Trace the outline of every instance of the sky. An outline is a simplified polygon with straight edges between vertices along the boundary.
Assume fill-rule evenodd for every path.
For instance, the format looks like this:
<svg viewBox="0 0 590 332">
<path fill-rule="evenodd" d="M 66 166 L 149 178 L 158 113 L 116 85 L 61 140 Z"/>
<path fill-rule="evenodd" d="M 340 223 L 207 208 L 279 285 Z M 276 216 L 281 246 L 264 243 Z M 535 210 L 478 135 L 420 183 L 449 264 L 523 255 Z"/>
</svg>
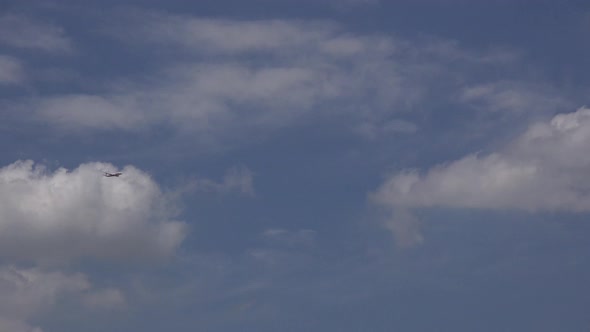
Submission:
<svg viewBox="0 0 590 332">
<path fill-rule="evenodd" d="M 339 0 L 95 1 L 7 1 L 0 3 L 0 330 L 9 332 L 132 331 L 191 330 L 204 331 L 587 331 L 590 326 L 587 309 L 590 304 L 590 153 L 590 63 L 590 5 L 584 1 Z M 105 178 L 102 172 L 123 172 L 120 177 Z"/>
</svg>

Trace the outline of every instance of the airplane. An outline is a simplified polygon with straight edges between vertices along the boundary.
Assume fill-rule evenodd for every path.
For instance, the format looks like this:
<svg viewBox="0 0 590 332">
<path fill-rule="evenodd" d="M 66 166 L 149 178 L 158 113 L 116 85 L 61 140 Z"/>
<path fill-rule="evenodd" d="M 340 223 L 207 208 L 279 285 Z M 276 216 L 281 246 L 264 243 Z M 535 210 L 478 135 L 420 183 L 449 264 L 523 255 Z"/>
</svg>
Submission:
<svg viewBox="0 0 590 332">
<path fill-rule="evenodd" d="M 118 177 L 123 174 L 120 172 L 113 173 L 105 172 L 104 171 L 104 176 L 107 177 Z"/>
</svg>

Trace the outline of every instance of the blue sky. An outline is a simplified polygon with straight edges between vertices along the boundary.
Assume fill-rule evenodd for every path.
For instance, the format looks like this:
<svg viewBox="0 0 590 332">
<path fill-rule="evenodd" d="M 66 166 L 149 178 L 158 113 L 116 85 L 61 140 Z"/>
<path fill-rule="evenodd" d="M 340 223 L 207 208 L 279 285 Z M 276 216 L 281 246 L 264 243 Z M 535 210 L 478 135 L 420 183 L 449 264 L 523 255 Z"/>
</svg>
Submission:
<svg viewBox="0 0 590 332">
<path fill-rule="evenodd" d="M 388 1 L 378 0 L 262 1 L 125 1 L 3 1 L 0 10 L 0 330 L 15 332 L 168 330 L 254 331 L 587 331 L 590 296 L 586 282 L 590 276 L 589 170 L 590 110 L 587 106 L 590 6 L 582 1 Z M 103 178 L 103 171 L 122 171 L 120 178 Z"/>
</svg>

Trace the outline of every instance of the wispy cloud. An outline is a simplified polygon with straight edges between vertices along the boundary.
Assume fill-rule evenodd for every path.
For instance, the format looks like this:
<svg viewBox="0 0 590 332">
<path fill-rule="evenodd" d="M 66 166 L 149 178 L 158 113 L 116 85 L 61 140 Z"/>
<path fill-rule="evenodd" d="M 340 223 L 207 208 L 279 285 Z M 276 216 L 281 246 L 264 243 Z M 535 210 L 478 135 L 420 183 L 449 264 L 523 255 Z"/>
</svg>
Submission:
<svg viewBox="0 0 590 332">
<path fill-rule="evenodd" d="M 63 28 L 53 24 L 36 20 L 32 18 L 20 15 L 6 14 L 0 17 L 0 43 L 13 47 L 26 49 L 39 50 L 44 52 L 61 54 L 71 52 L 73 48 L 70 40 L 66 35 Z"/>
<path fill-rule="evenodd" d="M 355 114 L 377 109 L 386 113 L 402 98 L 407 102 L 412 86 L 404 84 L 393 62 L 387 58 L 395 51 L 389 38 L 378 36 L 349 36 L 333 23 L 275 20 L 253 21 L 238 21 L 192 18 L 188 17 L 141 13 L 141 24 L 133 25 L 125 24 L 117 38 L 124 38 L 126 45 L 133 47 L 143 44 L 155 48 L 167 47 L 171 51 L 170 64 L 153 73 L 148 83 L 128 83 L 122 87 L 115 85 L 110 93 L 54 96 L 42 99 L 32 106 L 40 117 L 63 128 L 116 129 L 130 130 L 145 128 L 157 123 L 170 124 L 185 132 L 211 136 L 236 135 L 246 130 L 258 131 L 290 124 L 315 111 Z M 188 52 L 194 54 L 195 60 L 179 60 L 176 56 Z M 246 56 L 254 56 L 258 61 L 247 60 Z"/>
<path fill-rule="evenodd" d="M 381 138 L 385 136 L 389 136 L 399 134 L 410 134 L 415 133 L 418 129 L 416 125 L 410 122 L 402 120 L 394 120 L 382 122 L 369 122 L 369 121 L 362 123 L 356 127 L 356 132 L 363 137 L 369 140 L 373 140 Z"/>
<path fill-rule="evenodd" d="M 527 113 L 552 114 L 558 112 L 563 112 L 567 107 L 572 107 L 571 102 L 562 96 L 555 94 L 550 87 L 539 84 L 528 84 L 521 82 L 500 81 L 496 82 L 476 85 L 463 88 L 460 94 L 459 100 L 479 109 L 486 111 L 512 113 Z"/>
<path fill-rule="evenodd" d="M 120 95 L 114 94 L 106 96 L 94 95 L 66 95 L 44 98 L 35 105 L 39 116 L 45 119 L 49 119 L 53 124 L 59 128 L 76 131 L 82 130 L 90 128 L 95 129 L 109 129 L 130 130 L 134 131 L 143 128 L 148 120 L 141 110 L 140 101 L 136 100 L 133 95 L 126 94 Z M 84 127 L 79 125 L 84 123 Z"/>
<path fill-rule="evenodd" d="M 82 300 L 84 305 L 92 309 L 111 310 L 120 309 L 126 307 L 127 303 L 124 295 L 121 290 L 113 288 L 108 288 L 106 289 L 101 289 L 92 291 L 87 293 L 83 295 Z"/>
<path fill-rule="evenodd" d="M 22 64 L 18 59 L 8 56 L 0 55 L 0 85 L 5 85 L 18 84 L 22 82 L 25 78 L 24 70 Z"/>
<path fill-rule="evenodd" d="M 85 274 L 79 273 L 70 273 L 40 268 L 23 268 L 11 265 L 0 266 L 0 327 L 3 331 L 26 332 L 32 332 L 43 331 L 38 327 L 32 326 L 30 322 L 43 313 L 58 311 L 65 298 L 77 305 L 83 305 L 89 309 L 107 311 L 125 307 L 125 297 L 120 290 L 113 288 L 100 288 L 93 284 Z"/>
<path fill-rule="evenodd" d="M 184 185 L 181 186 L 180 191 L 184 193 L 191 192 L 199 192 L 225 194 L 232 193 L 237 193 L 250 196 L 255 195 L 254 183 L 253 178 L 253 173 L 247 168 L 243 166 L 236 166 L 227 170 L 221 181 L 215 181 L 211 179 L 201 178 L 194 178 L 186 181 Z"/>
<path fill-rule="evenodd" d="M 112 23 L 108 35 L 121 41 L 121 46 L 140 52 L 165 48 L 167 52 L 157 68 L 140 80 L 111 83 L 111 88 L 93 93 L 43 96 L 27 104 L 37 118 L 63 130 L 81 133 L 90 130 L 140 131 L 163 125 L 200 138 L 200 142 L 218 142 L 235 141 L 250 135 L 263 135 L 276 129 L 328 115 L 355 122 L 348 127 L 367 138 L 374 139 L 397 133 L 409 133 L 416 130 L 416 125 L 401 119 L 398 115 L 419 111 L 434 96 L 456 96 L 462 89 L 468 69 L 477 66 L 505 65 L 515 59 L 494 51 L 480 53 L 464 50 L 455 43 L 428 39 L 412 42 L 388 35 L 352 33 L 333 21 L 273 20 L 256 20 L 252 21 L 204 18 L 139 11 L 126 13 L 124 22 Z M 460 103 L 472 103 L 472 98 L 460 99 Z"/>
<path fill-rule="evenodd" d="M 48 271 L 36 268 L 23 269 L 12 266 L 2 266 L 0 270 L 0 328 L 6 331 L 24 332 L 41 331 L 38 327 L 30 326 L 28 321 L 41 311 L 54 307 L 59 299 L 68 295 L 78 295 L 92 287 L 86 276 L 79 274 L 68 274 L 60 272 Z"/>
<path fill-rule="evenodd" d="M 165 15 L 158 13 L 137 12 L 134 17 L 138 20 L 134 26 L 126 26 L 132 29 L 126 33 L 133 34 L 140 34 L 144 39 L 139 41 L 180 46 L 199 53 L 223 53 L 227 54 L 265 52 L 270 52 L 280 50 L 292 50 L 323 40 L 335 30 L 335 25 L 318 22 L 291 21 L 275 20 L 243 21 L 220 19 L 198 18 L 186 16 Z"/>
</svg>

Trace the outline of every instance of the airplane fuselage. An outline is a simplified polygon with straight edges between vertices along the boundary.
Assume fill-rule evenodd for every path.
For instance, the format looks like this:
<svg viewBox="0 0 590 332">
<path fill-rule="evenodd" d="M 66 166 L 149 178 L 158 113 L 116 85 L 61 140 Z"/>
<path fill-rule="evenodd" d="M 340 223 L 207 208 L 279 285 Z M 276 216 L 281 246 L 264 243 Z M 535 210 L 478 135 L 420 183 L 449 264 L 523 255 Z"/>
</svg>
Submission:
<svg viewBox="0 0 590 332">
<path fill-rule="evenodd" d="M 111 173 L 105 172 L 104 176 L 107 177 L 119 177 L 119 176 L 123 174 L 120 172 L 115 173 Z"/>
</svg>

